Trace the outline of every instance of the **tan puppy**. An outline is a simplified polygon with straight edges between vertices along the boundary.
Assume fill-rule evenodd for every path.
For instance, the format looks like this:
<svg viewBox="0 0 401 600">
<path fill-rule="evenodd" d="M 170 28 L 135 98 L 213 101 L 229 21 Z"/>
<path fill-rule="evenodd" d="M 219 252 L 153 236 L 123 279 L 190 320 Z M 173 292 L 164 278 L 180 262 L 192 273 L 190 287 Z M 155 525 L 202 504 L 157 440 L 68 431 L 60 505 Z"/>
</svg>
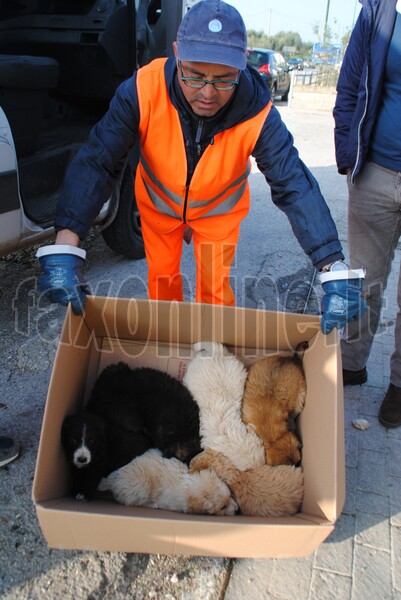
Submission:
<svg viewBox="0 0 401 600">
<path fill-rule="evenodd" d="M 220 480 L 216 473 L 209 470 L 204 470 L 198 473 L 190 473 L 187 465 L 175 458 L 164 458 L 159 450 L 151 449 L 101 480 L 98 489 L 102 491 L 111 491 L 116 501 L 129 506 L 143 506 L 186 513 L 228 515 L 234 515 L 238 509 L 237 504 L 233 498 L 227 485 Z"/>
<path fill-rule="evenodd" d="M 242 405 L 242 420 L 253 428 L 262 440 L 265 449 L 266 463 L 270 465 L 284 465 L 299 464 L 301 457 L 301 442 L 289 424 L 289 419 L 295 417 L 303 410 L 306 394 L 306 382 L 302 364 L 302 356 L 307 347 L 306 341 L 298 346 L 295 353 L 291 356 L 277 355 L 268 356 L 258 360 L 249 367 Z"/>
<path fill-rule="evenodd" d="M 208 449 L 193 458 L 190 464 L 190 471 L 200 471 L 206 467 L 212 469 L 227 484 L 238 503 L 241 514 L 249 516 L 276 517 L 294 514 L 299 511 L 303 496 L 303 468 L 286 465 L 275 466 L 263 465 L 244 471 L 239 471 L 225 455 L 210 449 Z"/>
<path fill-rule="evenodd" d="M 254 430 L 248 428 L 241 418 L 241 407 L 247 373 L 246 368 L 239 359 L 235 356 L 221 343 L 209 342 L 200 342 L 194 344 L 195 355 L 189 363 L 182 383 L 187 386 L 199 408 L 201 443 L 202 448 L 212 448 L 227 455 L 236 467 L 243 470 L 265 463 L 265 454 L 262 442 Z"/>
</svg>

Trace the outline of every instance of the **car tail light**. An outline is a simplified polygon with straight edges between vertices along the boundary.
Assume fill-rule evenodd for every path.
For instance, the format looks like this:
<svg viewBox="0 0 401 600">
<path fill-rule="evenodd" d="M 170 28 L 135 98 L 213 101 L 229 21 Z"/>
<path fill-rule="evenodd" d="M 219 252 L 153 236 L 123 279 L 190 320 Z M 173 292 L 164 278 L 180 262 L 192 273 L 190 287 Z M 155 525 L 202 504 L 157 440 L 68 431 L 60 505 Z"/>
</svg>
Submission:
<svg viewBox="0 0 401 600">
<path fill-rule="evenodd" d="M 266 74 L 269 75 L 271 74 L 270 67 L 269 63 L 267 63 L 263 65 L 257 70 L 262 74 Z"/>
</svg>

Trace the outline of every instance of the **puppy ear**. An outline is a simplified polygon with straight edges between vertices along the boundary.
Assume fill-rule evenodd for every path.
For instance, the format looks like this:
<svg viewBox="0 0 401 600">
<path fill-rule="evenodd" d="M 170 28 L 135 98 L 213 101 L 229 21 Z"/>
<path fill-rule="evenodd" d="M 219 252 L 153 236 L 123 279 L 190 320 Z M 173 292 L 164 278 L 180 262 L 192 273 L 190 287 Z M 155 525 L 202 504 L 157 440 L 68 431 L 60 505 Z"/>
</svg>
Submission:
<svg viewBox="0 0 401 600">
<path fill-rule="evenodd" d="M 69 435 L 70 432 L 72 428 L 74 420 L 75 420 L 75 415 L 70 415 L 64 418 L 61 428 L 61 436 L 62 440 Z"/>
<path fill-rule="evenodd" d="M 70 415 L 65 418 L 63 422 L 61 427 L 60 438 L 61 445 L 68 457 L 70 453 L 71 447 L 71 441 L 75 427 L 76 419 L 76 415 Z"/>
<path fill-rule="evenodd" d="M 103 437 L 106 433 L 106 421 L 102 416 L 90 413 L 84 413 L 83 415 L 85 423 L 90 426 L 95 426 L 99 434 Z"/>
<path fill-rule="evenodd" d="M 294 354 L 294 358 L 301 362 L 302 363 L 305 351 L 309 348 L 309 344 L 308 341 L 304 341 L 302 342 L 301 342 L 296 346 Z"/>
</svg>

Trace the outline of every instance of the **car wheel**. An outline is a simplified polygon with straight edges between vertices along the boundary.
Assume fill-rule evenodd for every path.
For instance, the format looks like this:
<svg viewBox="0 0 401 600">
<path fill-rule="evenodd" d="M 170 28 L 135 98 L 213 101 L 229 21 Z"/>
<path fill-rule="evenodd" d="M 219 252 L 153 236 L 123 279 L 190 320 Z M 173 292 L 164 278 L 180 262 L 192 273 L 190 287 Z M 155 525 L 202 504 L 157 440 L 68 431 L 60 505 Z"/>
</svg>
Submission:
<svg viewBox="0 0 401 600">
<path fill-rule="evenodd" d="M 284 95 L 282 95 L 281 100 L 284 101 L 288 101 L 289 91 L 290 87 L 290 85 Z"/>
<path fill-rule="evenodd" d="M 140 216 L 137 205 L 134 190 L 134 174 L 130 165 L 127 165 L 124 172 L 121 183 L 118 209 L 115 217 L 112 223 L 102 231 L 102 235 L 107 245 L 114 251 L 131 259 L 141 259 L 145 257 L 144 244 L 141 231 Z"/>
</svg>

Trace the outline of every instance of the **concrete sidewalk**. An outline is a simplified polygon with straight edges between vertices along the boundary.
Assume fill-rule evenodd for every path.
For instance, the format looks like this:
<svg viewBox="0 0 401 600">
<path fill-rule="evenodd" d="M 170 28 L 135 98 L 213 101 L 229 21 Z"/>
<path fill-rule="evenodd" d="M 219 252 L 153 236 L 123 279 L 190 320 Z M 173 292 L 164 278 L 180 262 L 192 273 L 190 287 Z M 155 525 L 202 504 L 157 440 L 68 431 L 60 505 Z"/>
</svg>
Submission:
<svg viewBox="0 0 401 600">
<path fill-rule="evenodd" d="M 35 304 L 35 295 L 29 292 L 38 272 L 32 251 L 20 259 L 0 262 L 2 289 L 0 296 L 0 434 L 11 433 L 21 441 L 23 448 L 19 459 L 0 471 L 0 597 L 4 600 L 64 599 L 69 600 L 127 599 L 186 600 L 320 600 L 332 598 L 339 600 L 401 600 L 401 429 L 388 431 L 377 422 L 377 411 L 389 383 L 389 360 L 393 345 L 397 275 L 401 252 L 397 250 L 394 271 L 390 278 L 380 327 L 368 366 L 369 378 L 367 385 L 345 389 L 345 423 L 347 494 L 345 505 L 332 536 L 307 558 L 258 560 L 65 551 L 48 549 L 39 528 L 30 495 L 45 398 L 64 312 L 63 308 L 54 306 L 45 311 Z M 261 175 L 255 172 L 251 175 L 253 214 L 243 225 L 237 268 L 246 274 L 260 253 L 260 266 L 279 281 L 288 274 L 311 268 L 289 233 L 287 221 L 276 208 L 269 205 L 269 219 L 259 214 L 269 201 L 267 187 Z M 333 124 L 330 112 L 301 110 L 278 103 L 278 108 L 293 135 L 301 156 L 317 177 L 336 222 L 345 250 L 347 243 L 346 212 L 347 197 L 345 179 L 337 174 L 334 162 Z M 106 249 L 100 235 L 94 235 L 88 243 L 88 277 L 95 283 L 111 272 L 116 279 L 120 269 L 132 269 L 132 264 Z M 352 421 L 358 417 L 368 420 L 369 428 L 363 431 L 353 428 Z M 136 273 L 145 273 L 145 265 L 141 262 L 136 265 Z M 33 335 L 29 328 L 33 322 L 36 328 Z M 269 251 L 263 248 L 268 239 Z"/>
</svg>

